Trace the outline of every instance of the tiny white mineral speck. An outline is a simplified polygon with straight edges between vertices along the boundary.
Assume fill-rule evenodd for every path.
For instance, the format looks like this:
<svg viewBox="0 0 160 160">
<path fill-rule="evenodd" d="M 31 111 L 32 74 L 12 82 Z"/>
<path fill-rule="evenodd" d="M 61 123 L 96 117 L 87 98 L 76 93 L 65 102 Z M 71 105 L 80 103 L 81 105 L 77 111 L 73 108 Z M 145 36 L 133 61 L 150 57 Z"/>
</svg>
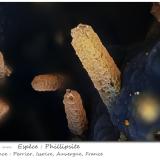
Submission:
<svg viewBox="0 0 160 160">
<path fill-rule="evenodd" d="M 147 56 L 150 54 L 147 52 L 144 54 Z"/>
<path fill-rule="evenodd" d="M 141 93 L 138 91 L 133 94 L 138 95 Z"/>
</svg>

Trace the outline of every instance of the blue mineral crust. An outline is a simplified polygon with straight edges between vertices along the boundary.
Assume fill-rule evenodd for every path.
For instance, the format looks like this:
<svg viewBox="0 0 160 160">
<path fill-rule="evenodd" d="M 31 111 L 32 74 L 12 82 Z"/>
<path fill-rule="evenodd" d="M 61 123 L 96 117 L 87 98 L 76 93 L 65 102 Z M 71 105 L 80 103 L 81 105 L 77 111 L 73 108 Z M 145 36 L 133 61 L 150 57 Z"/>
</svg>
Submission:
<svg viewBox="0 0 160 160">
<path fill-rule="evenodd" d="M 160 84 L 159 86 L 160 78 L 160 41 L 158 41 L 151 47 L 146 51 L 144 51 L 138 54 L 128 63 L 127 64 L 122 74 L 122 85 L 119 97 L 118 98 L 114 105 L 111 107 L 110 112 L 111 118 L 114 125 L 118 127 L 120 131 L 124 133 L 127 136 L 128 140 L 135 140 L 139 141 L 150 140 L 158 140 L 156 139 L 155 138 L 154 133 L 159 131 L 160 129 L 160 118 L 156 120 L 156 122 L 148 124 L 141 119 L 137 114 L 136 109 L 136 104 L 137 100 L 141 98 L 141 95 L 149 94 L 154 96 L 155 97 L 159 98 L 160 94 Z M 124 124 L 125 120 L 128 120 L 129 124 L 128 126 Z"/>
</svg>

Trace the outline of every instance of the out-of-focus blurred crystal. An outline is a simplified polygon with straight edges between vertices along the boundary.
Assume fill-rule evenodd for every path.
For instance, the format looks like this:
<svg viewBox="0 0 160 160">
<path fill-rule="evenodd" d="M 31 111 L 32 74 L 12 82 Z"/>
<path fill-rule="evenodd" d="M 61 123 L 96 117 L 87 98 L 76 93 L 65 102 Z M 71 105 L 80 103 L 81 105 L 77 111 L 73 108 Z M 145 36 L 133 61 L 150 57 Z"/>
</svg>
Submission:
<svg viewBox="0 0 160 160">
<path fill-rule="evenodd" d="M 12 72 L 10 68 L 5 64 L 4 58 L 2 52 L 0 52 L 0 78 L 3 78 L 7 76 L 7 77 L 10 76 L 10 75 Z"/>
</svg>

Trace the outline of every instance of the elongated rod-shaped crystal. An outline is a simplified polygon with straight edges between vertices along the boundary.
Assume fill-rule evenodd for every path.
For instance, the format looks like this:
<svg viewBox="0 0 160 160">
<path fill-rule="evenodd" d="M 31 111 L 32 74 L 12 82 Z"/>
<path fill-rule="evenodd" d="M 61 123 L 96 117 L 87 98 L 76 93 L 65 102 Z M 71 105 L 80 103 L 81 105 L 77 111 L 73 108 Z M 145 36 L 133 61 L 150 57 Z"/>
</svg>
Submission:
<svg viewBox="0 0 160 160">
<path fill-rule="evenodd" d="M 35 76 L 31 83 L 33 89 L 37 91 L 43 92 L 44 91 L 55 91 L 59 89 L 60 87 L 61 89 L 63 79 L 61 75 L 57 74 L 42 74 L 44 75 L 39 75 Z"/>
<path fill-rule="evenodd" d="M 64 97 L 63 104 L 64 102 L 65 111 L 68 123 L 68 126 L 71 132 L 75 135 L 79 135 L 79 136 L 83 135 L 83 134 L 87 128 L 87 123 L 86 113 L 83 107 L 82 100 L 80 95 L 77 91 L 73 90 L 67 89 L 65 94 Z"/>
<path fill-rule="evenodd" d="M 115 98 L 119 92 L 120 88 L 120 72 L 114 61 L 107 50 L 103 45 L 98 36 L 93 30 L 91 26 L 80 24 L 77 27 L 71 30 L 72 41 L 72 45 L 83 66 L 86 70 L 92 81 L 95 87 L 98 91 L 104 103 L 109 107 L 111 103 Z"/>
</svg>

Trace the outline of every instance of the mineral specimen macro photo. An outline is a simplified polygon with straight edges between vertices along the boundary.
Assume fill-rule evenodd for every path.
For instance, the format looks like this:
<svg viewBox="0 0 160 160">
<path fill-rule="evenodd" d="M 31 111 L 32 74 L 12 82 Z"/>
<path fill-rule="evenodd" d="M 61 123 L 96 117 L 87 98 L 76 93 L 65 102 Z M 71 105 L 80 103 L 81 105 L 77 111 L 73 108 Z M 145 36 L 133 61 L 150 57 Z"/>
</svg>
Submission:
<svg viewBox="0 0 160 160">
<path fill-rule="evenodd" d="M 98 3 L 60 3 L 54 2 L 38 3 L 34 2 L 30 3 L 18 3 L 0 3 L 0 141 L 107 141 L 114 141 L 118 142 L 127 141 L 160 141 L 160 43 L 160 4 L 158 3 Z"/>
</svg>

